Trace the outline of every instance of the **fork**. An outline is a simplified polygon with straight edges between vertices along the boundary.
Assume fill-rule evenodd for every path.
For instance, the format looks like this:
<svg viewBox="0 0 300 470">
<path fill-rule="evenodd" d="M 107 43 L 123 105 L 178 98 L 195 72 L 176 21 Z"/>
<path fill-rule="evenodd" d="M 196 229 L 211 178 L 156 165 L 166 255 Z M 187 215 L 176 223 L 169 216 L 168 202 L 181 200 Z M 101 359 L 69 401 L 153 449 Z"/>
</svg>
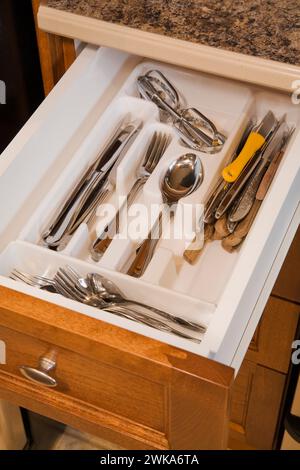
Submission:
<svg viewBox="0 0 300 470">
<path fill-rule="evenodd" d="M 160 132 L 155 131 L 148 146 L 143 160 L 136 173 L 136 179 L 127 196 L 126 203 L 127 207 L 129 207 L 142 187 L 146 182 L 154 170 L 169 144 L 171 139 L 170 135 Z M 98 261 L 111 243 L 113 235 L 113 227 L 117 228 L 116 229 L 115 233 L 118 233 L 119 229 L 119 224 L 121 207 L 116 214 L 112 221 L 107 224 L 103 232 L 93 243 L 90 252 L 93 260 Z"/>
<path fill-rule="evenodd" d="M 11 273 L 9 277 L 16 281 L 21 281 L 31 286 L 59 294 L 65 297 L 87 305 L 95 307 L 133 321 L 144 324 L 150 327 L 158 329 L 165 332 L 174 334 L 183 338 L 199 343 L 201 339 L 189 335 L 157 319 L 150 317 L 143 313 L 129 308 L 116 303 L 108 302 L 93 294 L 89 295 L 77 287 L 71 279 L 65 276 L 61 269 L 58 270 L 53 280 L 43 276 L 33 275 L 14 269 Z"/>
<path fill-rule="evenodd" d="M 21 281 L 33 287 L 36 287 L 41 289 L 60 294 L 66 297 L 74 299 L 84 303 L 85 298 L 87 300 L 92 299 L 92 296 L 89 297 L 80 289 L 78 287 L 75 283 L 66 283 L 65 280 L 61 274 L 60 268 L 55 275 L 53 279 L 45 276 L 33 275 L 29 273 L 15 269 L 14 269 L 9 276 L 12 280 Z"/>
<path fill-rule="evenodd" d="M 204 333 L 206 329 L 203 325 L 189 321 L 175 315 L 166 312 L 156 308 L 134 300 L 130 300 L 126 298 L 112 281 L 108 281 L 105 277 L 99 274 L 92 273 L 88 274 L 86 278 L 83 278 L 74 268 L 68 265 L 63 268 L 59 268 L 59 272 L 75 285 L 80 291 L 86 293 L 90 290 L 100 298 L 108 302 L 111 302 L 134 308 L 135 307 L 145 309 L 163 319 L 180 326 L 198 332 Z M 113 293 L 105 288 L 103 284 L 104 281 L 111 282 Z"/>
<path fill-rule="evenodd" d="M 21 281 L 33 287 L 37 287 L 43 290 L 46 290 L 53 293 L 58 293 L 56 284 L 54 280 L 46 277 L 45 276 L 33 275 L 29 273 L 20 271 L 16 269 L 14 269 L 9 276 L 12 279 L 16 281 Z"/>
<path fill-rule="evenodd" d="M 72 299 L 88 305 L 93 306 L 136 322 L 141 323 L 161 331 L 167 332 L 195 342 L 202 342 L 199 338 L 194 337 L 160 320 L 135 309 L 120 304 L 116 302 L 108 302 L 96 295 L 84 293 L 80 288 L 76 288 L 72 279 L 60 268 L 55 275 L 54 280 L 56 283 L 58 290 L 66 296 Z"/>
</svg>

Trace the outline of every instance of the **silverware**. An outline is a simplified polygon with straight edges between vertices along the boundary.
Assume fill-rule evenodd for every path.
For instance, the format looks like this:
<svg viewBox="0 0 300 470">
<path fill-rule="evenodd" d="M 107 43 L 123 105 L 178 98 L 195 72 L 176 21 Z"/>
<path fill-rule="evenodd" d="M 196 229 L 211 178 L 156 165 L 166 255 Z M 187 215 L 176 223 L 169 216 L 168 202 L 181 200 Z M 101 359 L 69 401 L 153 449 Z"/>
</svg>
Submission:
<svg viewBox="0 0 300 470">
<path fill-rule="evenodd" d="M 237 226 L 237 222 L 231 222 L 227 217 L 226 226 L 227 224 L 227 228 L 230 234 L 234 232 L 234 231 Z"/>
<path fill-rule="evenodd" d="M 220 177 L 211 192 L 206 203 L 205 202 L 203 221 L 207 224 L 211 224 L 215 222 L 215 212 L 217 207 L 220 203 L 223 198 L 230 187 L 230 183 L 225 182 L 223 178 Z M 247 125 L 238 144 L 236 149 L 231 158 L 229 162 L 232 162 L 239 155 L 243 148 L 247 140 L 255 125 L 255 120 L 250 120 Z"/>
<path fill-rule="evenodd" d="M 128 145 L 132 143 L 133 138 L 135 138 L 141 127 L 141 122 L 135 123 L 129 123 L 129 118 L 127 115 L 105 148 L 85 172 L 73 191 L 55 217 L 49 228 L 42 235 L 42 243 L 52 249 L 58 250 L 64 247 L 68 239 L 74 232 L 82 222 L 89 220 L 100 201 L 104 199 L 109 191 L 109 184 L 108 177 L 114 166 L 124 156 Z"/>
<path fill-rule="evenodd" d="M 249 179 L 245 188 L 242 193 L 237 205 L 230 212 L 228 216 L 230 223 L 238 222 L 243 219 L 247 215 L 251 208 L 255 199 L 256 193 L 265 172 L 273 157 L 277 154 L 281 147 L 284 140 L 284 137 L 287 133 L 287 125 L 284 116 L 279 123 L 263 153 L 262 154 L 260 161 L 255 170 Z"/>
<path fill-rule="evenodd" d="M 237 178 L 232 183 L 224 182 L 227 186 L 222 194 L 222 198 L 218 199 L 218 204 L 215 210 L 215 218 L 218 219 L 223 216 L 228 209 L 232 207 L 233 204 L 237 203 L 237 198 L 240 197 L 242 191 L 251 176 L 255 170 L 260 161 L 264 151 L 266 148 L 274 132 L 275 127 L 274 125 L 271 131 L 271 121 L 273 124 L 273 119 L 268 113 L 263 120 L 263 125 L 264 133 L 267 133 L 266 127 L 268 122 L 269 128 L 269 134 L 265 137 L 260 137 L 264 139 L 264 144 L 260 146 L 239 174 Z M 251 136 L 253 136 L 254 131 L 252 130 L 248 137 L 245 145 L 239 155 L 241 155 Z M 261 130 L 262 123 L 257 127 Z M 249 156 L 249 151 L 246 152 Z M 225 168 L 230 168 L 230 164 L 229 166 Z"/>
<path fill-rule="evenodd" d="M 218 219 L 224 215 L 227 210 L 231 207 L 240 195 L 241 191 L 245 186 L 251 175 L 259 163 L 261 155 L 261 152 L 257 152 L 257 153 L 248 163 L 241 173 L 236 181 L 229 186 L 228 190 L 224 194 L 216 209 L 215 214 L 215 218 Z"/>
<path fill-rule="evenodd" d="M 204 326 L 199 324 L 168 313 L 154 307 L 152 307 L 143 303 L 128 299 L 124 295 L 114 282 L 97 273 L 89 273 L 86 278 L 81 278 L 79 274 L 70 266 L 66 266 L 60 270 L 73 281 L 76 286 L 84 292 L 92 292 L 103 300 L 120 304 L 131 306 L 136 306 L 140 307 L 148 312 L 152 312 L 162 318 L 176 324 L 194 331 L 203 333 L 207 330 Z"/>
<path fill-rule="evenodd" d="M 191 336 L 187 333 L 176 328 L 156 318 L 152 317 L 133 307 L 133 305 L 122 305 L 117 302 L 109 302 L 93 294 L 94 293 L 85 294 L 78 289 L 74 288 L 74 283 L 60 268 L 54 277 L 57 287 L 65 296 L 78 301 L 101 309 L 125 317 L 129 319 L 166 332 L 172 333 L 178 336 L 197 342 L 201 341 L 200 340 Z"/>
<path fill-rule="evenodd" d="M 283 142 L 282 146 L 280 150 L 277 154 L 272 160 L 266 172 L 263 177 L 257 192 L 256 195 L 256 199 L 262 201 L 264 198 L 276 173 L 287 146 L 296 128 L 292 127 L 289 132 L 286 136 Z"/>
<path fill-rule="evenodd" d="M 201 339 L 193 337 L 187 333 L 164 322 L 156 318 L 150 316 L 141 311 L 126 304 L 126 306 L 116 302 L 108 302 L 96 295 L 91 291 L 82 291 L 70 276 L 63 270 L 59 269 L 53 279 L 33 275 L 16 270 L 13 270 L 10 276 L 14 280 L 23 282 L 33 287 L 49 290 L 68 298 L 90 306 L 92 306 L 128 319 L 136 322 L 141 323 L 164 332 L 170 333 L 197 343 L 201 342 Z"/>
<path fill-rule="evenodd" d="M 171 163 L 168 168 L 162 181 L 161 188 L 163 202 L 169 207 L 177 204 L 180 199 L 189 195 L 199 187 L 203 179 L 203 167 L 200 158 L 194 154 L 186 154 L 181 156 Z M 164 211 L 162 211 L 148 237 L 139 247 L 136 256 L 127 273 L 135 277 L 141 277 L 149 263 L 152 258 L 154 251 L 161 236 L 162 228 L 162 222 Z M 175 215 L 172 210 L 170 216 Z"/>
<path fill-rule="evenodd" d="M 224 180 L 224 190 L 218 197 L 214 215 L 217 220 L 224 215 L 226 211 L 230 208 L 245 186 L 248 180 L 251 176 L 259 162 L 263 152 L 267 145 L 267 144 L 271 137 L 277 122 L 272 112 L 268 112 L 260 124 L 251 130 L 244 144 L 242 149 L 234 160 L 223 170 L 222 174 L 224 177 L 224 170 L 226 170 L 226 174 L 230 173 L 231 165 L 241 157 L 243 160 L 244 156 L 248 161 L 246 165 L 238 165 L 241 171 L 233 169 L 233 173 L 238 174 L 237 178 L 233 178 L 232 183 Z M 259 148 L 255 153 L 254 148 Z"/>
<path fill-rule="evenodd" d="M 152 173 L 168 146 L 171 139 L 169 135 L 161 132 L 154 132 L 154 133 L 147 148 L 146 154 L 136 173 L 136 180 L 134 183 L 127 196 L 126 203 L 128 209 L 142 187 L 146 182 Z M 114 235 L 119 232 L 119 221 L 121 208 L 117 213 L 113 220 L 107 225 L 102 233 L 93 243 L 90 252 L 93 260 L 98 261 L 101 257 L 109 245 Z"/>
<path fill-rule="evenodd" d="M 176 131 L 184 143 L 190 148 L 208 153 L 215 153 L 221 150 L 226 139 L 225 136 L 218 131 L 214 123 L 198 110 L 194 107 L 182 109 L 178 92 L 164 75 L 158 70 L 150 70 L 144 75 L 138 77 L 137 84 L 140 94 L 143 98 L 153 102 L 158 106 L 161 111 L 171 118 Z"/>
<path fill-rule="evenodd" d="M 15 269 L 10 273 L 9 277 L 14 280 L 23 282 L 33 287 L 37 287 L 41 289 L 41 290 L 45 290 L 54 293 L 58 293 L 56 286 L 56 284 L 54 280 L 44 277 L 45 276 L 34 275 L 20 271 L 16 269 Z"/>
</svg>

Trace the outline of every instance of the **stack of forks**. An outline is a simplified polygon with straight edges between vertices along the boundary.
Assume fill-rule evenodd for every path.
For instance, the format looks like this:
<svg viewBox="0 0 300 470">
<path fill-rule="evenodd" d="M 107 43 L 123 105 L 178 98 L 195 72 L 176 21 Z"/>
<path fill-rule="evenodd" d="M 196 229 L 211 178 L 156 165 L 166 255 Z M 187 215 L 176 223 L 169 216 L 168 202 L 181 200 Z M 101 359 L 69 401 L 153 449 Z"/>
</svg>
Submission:
<svg viewBox="0 0 300 470">
<path fill-rule="evenodd" d="M 10 273 L 10 278 L 16 281 L 20 281 L 37 288 L 61 295 L 65 297 L 87 305 L 92 306 L 127 319 L 132 320 L 162 331 L 174 334 L 183 338 L 196 342 L 202 341 L 197 337 L 191 336 L 188 330 L 203 334 L 206 330 L 205 326 L 195 323 L 141 303 L 127 299 L 118 289 L 119 295 L 111 295 L 101 284 L 101 288 L 95 286 L 94 278 L 100 275 L 89 273 L 86 278 L 82 276 L 75 270 L 70 265 L 63 268 L 59 268 L 53 278 L 48 278 L 44 276 L 34 275 L 15 269 Z"/>
</svg>

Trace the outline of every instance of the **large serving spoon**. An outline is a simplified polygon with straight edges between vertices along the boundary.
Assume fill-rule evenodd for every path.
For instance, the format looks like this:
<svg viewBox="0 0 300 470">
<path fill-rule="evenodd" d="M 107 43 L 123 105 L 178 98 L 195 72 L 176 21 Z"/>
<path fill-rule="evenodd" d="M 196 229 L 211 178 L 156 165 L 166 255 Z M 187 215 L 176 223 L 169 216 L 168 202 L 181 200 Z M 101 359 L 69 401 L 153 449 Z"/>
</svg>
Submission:
<svg viewBox="0 0 300 470">
<path fill-rule="evenodd" d="M 199 187 L 203 180 L 203 167 L 200 159 L 196 154 L 189 153 L 181 156 L 175 160 L 169 165 L 161 184 L 161 190 L 163 202 L 169 206 L 177 204 L 180 199 L 189 195 Z M 144 273 L 146 268 L 151 260 L 155 249 L 160 238 L 162 230 L 162 225 L 163 211 L 162 211 L 147 239 L 143 241 L 138 250 L 136 256 L 127 273 L 132 276 L 139 277 Z M 175 216 L 173 210 L 170 215 L 171 217 Z"/>
</svg>

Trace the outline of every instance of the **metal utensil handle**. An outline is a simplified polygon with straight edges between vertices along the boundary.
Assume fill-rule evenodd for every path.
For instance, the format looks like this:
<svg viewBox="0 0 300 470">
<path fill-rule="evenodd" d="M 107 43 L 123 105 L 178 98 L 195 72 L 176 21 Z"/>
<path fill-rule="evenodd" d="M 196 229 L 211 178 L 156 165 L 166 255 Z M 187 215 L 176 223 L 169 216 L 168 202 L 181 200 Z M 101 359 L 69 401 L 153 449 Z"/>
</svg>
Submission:
<svg viewBox="0 0 300 470">
<path fill-rule="evenodd" d="M 237 206 L 232 209 L 229 215 L 229 220 L 232 222 L 238 222 L 244 218 L 249 212 L 252 206 L 255 199 L 256 193 L 259 187 L 260 183 L 267 168 L 267 163 L 262 160 L 251 177 L 249 182 L 244 190 Z"/>
<path fill-rule="evenodd" d="M 137 126 L 130 125 L 126 126 L 119 134 L 117 139 L 111 149 L 112 157 L 109 153 L 109 160 L 106 164 L 105 162 L 106 172 L 99 171 L 100 177 L 94 182 L 96 183 L 85 190 L 77 204 L 77 208 L 75 211 L 67 231 L 71 233 L 78 227 L 79 223 L 83 222 L 93 209 L 93 203 L 98 191 L 102 189 L 99 185 L 108 175 L 108 183 L 110 183 L 110 177 L 116 170 L 116 164 L 125 154 L 125 150 L 130 143 L 132 139 L 137 133 L 140 127 L 140 122 Z M 95 174 L 99 174 L 97 170 Z"/>
<path fill-rule="evenodd" d="M 90 166 L 84 173 L 80 180 L 76 185 L 70 196 L 68 197 L 63 206 L 56 215 L 53 216 L 54 218 L 53 222 L 50 225 L 42 234 L 42 240 L 44 240 L 54 232 L 58 230 L 68 211 L 73 204 L 76 199 L 84 189 L 91 176 L 92 172 Z"/>
<path fill-rule="evenodd" d="M 215 220 L 215 211 L 218 206 L 228 191 L 230 187 L 230 185 L 229 184 L 225 184 L 223 178 L 219 183 L 219 184 L 215 189 L 204 208 L 204 212 L 203 219 L 204 223 L 209 224 L 213 223 Z"/>
<path fill-rule="evenodd" d="M 93 174 L 89 180 L 85 187 L 74 201 L 64 218 L 59 228 L 54 235 L 48 235 L 44 240 L 47 245 L 58 245 L 61 240 L 66 234 L 68 232 L 72 232 L 72 225 L 74 225 L 77 216 L 87 199 L 91 194 L 95 187 L 97 187 L 102 180 L 104 184 L 105 175 L 99 172 Z"/>
<path fill-rule="evenodd" d="M 104 310 L 108 312 L 113 313 L 126 318 L 159 330 L 162 331 L 174 334 L 185 339 L 199 343 L 202 340 L 194 337 L 193 337 L 188 334 L 174 328 L 164 323 L 137 312 L 130 311 L 126 308 L 122 307 L 118 305 L 112 305 L 104 308 Z"/>
<path fill-rule="evenodd" d="M 183 115 L 181 115 L 177 125 L 177 130 L 181 131 L 182 135 L 186 135 L 187 133 L 187 137 L 192 139 L 197 138 L 205 144 L 210 147 L 213 147 L 213 139 L 198 127 L 191 122 L 186 119 Z"/>
<path fill-rule="evenodd" d="M 127 274 L 137 278 L 141 277 L 144 273 L 152 257 L 156 247 L 159 240 L 157 239 L 147 238 L 143 242 L 139 248 L 135 258 L 132 264 L 127 272 Z"/>
<path fill-rule="evenodd" d="M 147 310 L 152 312 L 165 319 L 187 328 L 191 329 L 191 330 L 203 333 L 206 331 L 206 327 L 200 324 L 190 321 L 184 319 L 175 315 L 170 314 L 166 312 L 151 306 L 144 304 L 144 303 L 125 299 L 124 301 L 124 305 L 133 306 L 139 306 Z M 122 302 L 121 305 L 123 304 Z"/>
<path fill-rule="evenodd" d="M 244 168 L 239 176 L 234 183 L 231 184 L 229 190 L 225 194 L 220 203 L 216 209 L 215 216 L 217 219 L 221 217 L 231 205 L 234 201 L 240 194 L 245 185 L 252 174 L 255 170 L 261 159 L 261 154 L 260 152 L 253 157 L 245 168 Z"/>
<path fill-rule="evenodd" d="M 167 94 L 175 107 L 176 108 L 178 107 L 180 99 L 177 91 L 171 83 L 161 71 L 154 69 L 156 70 L 151 70 L 146 73 L 145 76 L 153 83 L 159 83 L 161 87 Z M 157 74 L 159 78 L 155 77 Z"/>
<path fill-rule="evenodd" d="M 67 234 L 72 235 L 82 222 L 88 222 L 93 215 L 99 204 L 104 202 L 106 198 L 111 190 L 111 186 L 109 182 L 105 179 L 99 182 L 87 193 L 85 198 L 82 202 L 76 213 L 74 215 L 74 219 L 67 232 Z"/>
<path fill-rule="evenodd" d="M 47 237 L 56 232 L 64 222 L 65 227 L 69 219 L 67 216 L 69 212 L 89 183 L 94 174 L 98 174 L 96 169 L 102 161 L 107 167 L 109 161 L 116 153 L 116 151 L 122 143 L 119 138 L 124 132 L 124 124 L 121 123 L 121 128 L 116 128 L 107 145 L 106 146 L 84 172 L 71 194 L 67 199 L 55 217 L 49 228 L 42 233 L 42 240 L 46 240 Z M 63 221 L 67 217 L 67 221 Z"/>
<path fill-rule="evenodd" d="M 65 231 L 63 235 L 55 245 L 48 244 L 48 247 L 55 249 L 58 251 L 64 248 L 73 234 L 80 224 L 84 222 L 88 224 L 95 216 L 98 205 L 104 202 L 109 193 L 109 183 L 105 180 L 103 187 L 99 190 L 94 190 L 90 197 L 92 201 L 86 208 L 86 210 L 82 210 L 76 219 L 76 222 L 72 225 L 70 229 Z"/>
<path fill-rule="evenodd" d="M 81 211 L 93 190 L 100 182 L 106 178 L 127 145 L 140 127 L 140 123 L 137 125 L 127 125 L 123 124 L 113 135 L 108 144 L 93 163 L 89 167 L 86 171 L 70 197 L 64 205 L 63 209 L 56 218 L 56 222 L 46 232 L 42 237 L 43 241 L 48 244 L 47 237 L 54 237 L 50 243 L 57 244 L 61 238 L 65 235 L 67 231 L 72 232 L 72 227 L 76 222 L 76 218 Z M 56 235 L 51 235 L 56 228 Z M 99 168 L 102 164 L 103 168 Z"/>
<path fill-rule="evenodd" d="M 184 109 L 180 109 L 180 105 L 173 107 L 163 99 L 159 92 L 153 84 L 153 77 L 145 75 L 138 77 L 137 83 L 140 93 L 143 98 L 151 101 L 156 104 L 159 108 L 167 113 L 173 120 L 173 124 L 176 131 L 188 146 L 197 150 L 202 150 L 208 153 L 215 153 L 221 149 L 225 141 L 225 137 L 218 132 L 214 124 L 199 111 L 194 108 Z M 193 111 L 198 117 L 213 134 L 213 138 L 212 138 L 191 122 L 187 118 L 186 114 L 189 110 Z M 206 145 L 205 150 L 199 142 L 199 140 Z M 174 100 L 171 97 L 172 105 Z"/>
</svg>

